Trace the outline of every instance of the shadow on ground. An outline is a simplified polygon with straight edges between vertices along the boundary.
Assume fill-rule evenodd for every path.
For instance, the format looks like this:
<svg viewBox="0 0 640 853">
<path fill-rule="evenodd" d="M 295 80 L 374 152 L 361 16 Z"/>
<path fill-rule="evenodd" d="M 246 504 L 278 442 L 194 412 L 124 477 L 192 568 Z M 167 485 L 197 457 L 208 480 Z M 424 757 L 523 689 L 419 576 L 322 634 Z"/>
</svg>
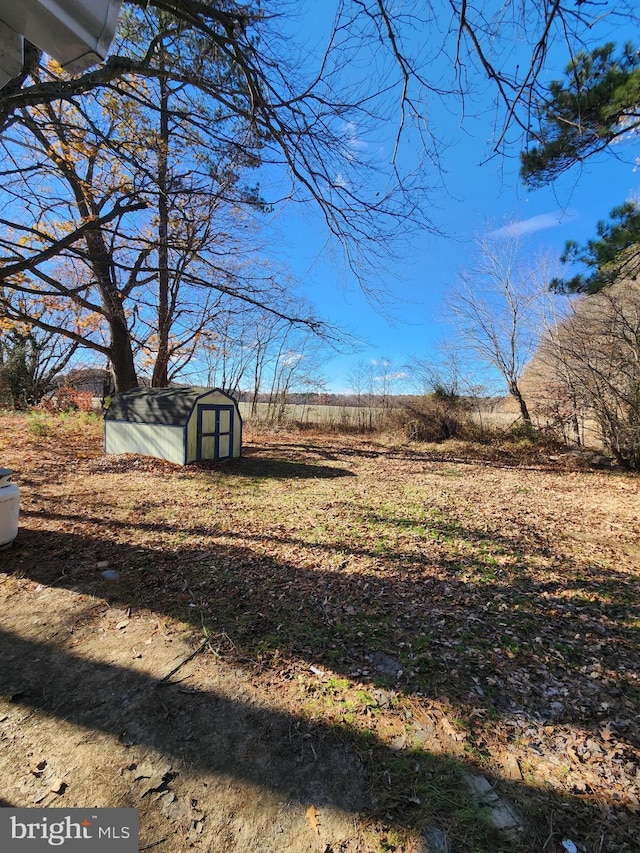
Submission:
<svg viewBox="0 0 640 853">
<path fill-rule="evenodd" d="M 503 577 L 480 559 L 451 560 L 428 575 L 405 554 L 386 551 L 380 560 L 386 570 L 381 574 L 304 569 L 243 546 L 209 541 L 206 547 L 134 547 L 110 538 L 109 530 L 127 525 L 108 522 L 101 535 L 91 536 L 29 529 L 24 523 L 12 551 L 3 555 L 3 569 L 54 586 L 73 587 L 121 605 L 147 608 L 229 635 L 238 649 L 252 658 L 278 653 L 291 655 L 376 684 L 479 708 L 496 718 L 525 713 L 538 720 L 587 727 L 599 726 L 605 719 L 617 719 L 620 732 L 631 744 L 640 745 L 637 716 L 638 693 L 634 663 L 637 659 L 639 628 L 628 615 L 636 596 L 628 576 L 595 566 L 587 580 L 581 572 L 572 578 L 534 580 L 523 561 L 517 576 Z M 22 516 L 66 521 L 64 513 L 27 510 Z M 116 583 L 104 580 L 96 566 L 103 561 L 120 574 Z M 162 533 L 162 525 L 152 525 L 153 532 Z M 568 591 L 580 596 L 568 599 Z"/>
<path fill-rule="evenodd" d="M 629 614 L 637 602 L 637 586 L 626 574 L 597 566 L 558 577 L 536 573 L 528 561 L 546 552 L 544 538 L 522 541 L 440 521 L 430 533 L 488 545 L 520 560 L 508 576 L 478 556 L 429 563 L 429 549 L 422 555 L 388 547 L 382 552 L 358 542 L 313 545 L 274 529 L 270 541 L 310 558 L 307 563 L 264 555 L 264 536 L 241 534 L 244 544 L 234 544 L 234 531 L 203 527 L 179 529 L 169 524 L 102 518 L 73 514 L 60 505 L 45 509 L 23 508 L 19 540 L 0 558 L 2 570 L 48 586 L 81 591 L 117 606 L 145 609 L 189 622 L 196 632 L 231 638 L 230 663 L 272 664 L 276 657 L 295 659 L 403 696 L 441 700 L 478 719 L 507 724 L 514 720 L 582 729 L 587 736 L 609 719 L 630 746 L 639 746 L 637 668 L 638 626 Z M 476 769 L 473 755 L 437 756 L 414 742 L 393 749 L 349 724 L 310 724 L 304 715 L 287 714 L 208 690 L 184 692 L 180 687 L 113 664 L 90 662 L 62 649 L 5 631 L 1 638 L 3 692 L 18 705 L 82 727 L 129 740 L 185 761 L 195 771 L 247 782 L 301 803 L 328 804 L 357 815 L 379 815 L 407 827 L 424 825 L 424 797 L 444 786 L 449 795 L 433 806 L 446 822 L 461 824 L 470 794 L 460 783 L 460 768 Z M 615 818 L 593 802 L 499 779 L 499 790 L 518 804 L 537 831 L 510 842 L 487 827 L 484 850 L 552 850 L 562 837 L 589 838 L 589 851 L 634 851 L 625 828 L 638 832 L 638 817 L 617 803 Z M 297 478 L 349 476 L 349 469 L 255 455 L 225 469 L 232 476 Z M 420 806 L 405 792 L 374 803 L 368 794 L 387 776 L 414 780 L 422 792 Z M 157 533 L 157 545 L 127 545 L 127 529 Z M 350 555 L 374 561 L 373 570 L 358 574 L 347 571 Z M 400 530 L 415 523 L 411 518 L 379 518 Z M 119 577 L 105 581 L 98 564 L 106 563 Z M 617 756 L 619 764 L 634 762 L 634 752 Z M 338 462 L 331 449 L 324 449 L 326 463 Z M 616 832 L 614 839 L 601 844 L 601 832 Z M 192 541 L 180 545 L 174 534 L 182 532 Z M 324 570 L 310 568 L 314 552 Z M 347 785 L 345 779 L 365 778 L 363 783 Z M 92 533 L 73 532 L 76 522 Z M 543 831 L 550 814 L 554 825 Z"/>
<path fill-rule="evenodd" d="M 466 812 L 468 822 L 474 813 L 468 791 L 460 780 L 460 769 L 475 770 L 471 762 L 431 754 L 418 748 L 393 750 L 347 726 L 309 723 L 306 719 L 229 697 L 215 691 L 186 689 L 179 682 L 157 679 L 125 667 L 87 660 L 49 643 L 25 639 L 3 630 L 0 634 L 2 657 L 0 692 L 16 708 L 29 709 L 85 730 L 109 735 L 128 748 L 143 747 L 163 756 L 189 774 L 207 774 L 223 781 L 249 783 L 258 790 L 265 789 L 290 802 L 335 808 L 361 818 L 382 813 L 385 819 L 400 826 L 422 829 L 417 817 L 420 801 L 407 795 L 407 788 L 424 792 L 440 790 L 435 809 L 439 825 L 447 828 Z M 521 785 L 499 781 L 500 794 L 527 805 L 525 819 L 545 812 L 556 815 L 553 836 L 559 838 L 569 833 L 585 838 L 589 826 L 602 820 L 597 807 Z M 481 821 L 479 808 L 474 815 L 482 831 L 481 849 L 490 851 L 541 850 L 543 841 L 548 850 L 551 836 L 507 836 Z M 382 801 L 371 800 L 371 776 L 388 776 L 390 792 Z M 170 763 L 161 782 L 167 783 L 172 768 Z M 571 819 L 565 815 L 565 806 L 571 803 Z"/>
<path fill-rule="evenodd" d="M 205 470 L 214 470 L 223 472 L 231 477 L 236 476 L 265 479 L 329 479 L 354 476 L 352 472 L 344 468 L 280 458 L 271 456 L 249 455 L 240 459 L 222 463 L 215 463 L 199 462 L 190 467 Z"/>
</svg>

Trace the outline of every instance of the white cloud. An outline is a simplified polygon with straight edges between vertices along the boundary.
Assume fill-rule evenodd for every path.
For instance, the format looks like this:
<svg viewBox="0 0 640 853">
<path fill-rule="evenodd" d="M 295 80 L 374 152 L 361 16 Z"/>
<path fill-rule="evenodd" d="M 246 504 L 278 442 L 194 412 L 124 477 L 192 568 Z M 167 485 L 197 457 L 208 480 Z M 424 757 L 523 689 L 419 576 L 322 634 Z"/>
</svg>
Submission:
<svg viewBox="0 0 640 853">
<path fill-rule="evenodd" d="M 395 371 L 393 372 L 380 375 L 374 377 L 374 380 L 379 382 L 386 381 L 394 381 L 403 380 L 409 378 L 409 374 L 405 372 L 399 371 Z"/>
<path fill-rule="evenodd" d="M 367 143 L 359 137 L 357 125 L 353 122 L 344 122 L 343 127 L 343 136 L 345 147 L 345 156 L 347 160 L 351 161 L 356 159 L 360 151 L 367 149 Z"/>
<path fill-rule="evenodd" d="M 539 231 L 557 227 L 575 218 L 577 214 L 557 211 L 537 215 L 524 220 L 515 221 L 491 232 L 491 236 L 498 239 L 505 238 L 511 238 L 529 235 Z"/>
</svg>

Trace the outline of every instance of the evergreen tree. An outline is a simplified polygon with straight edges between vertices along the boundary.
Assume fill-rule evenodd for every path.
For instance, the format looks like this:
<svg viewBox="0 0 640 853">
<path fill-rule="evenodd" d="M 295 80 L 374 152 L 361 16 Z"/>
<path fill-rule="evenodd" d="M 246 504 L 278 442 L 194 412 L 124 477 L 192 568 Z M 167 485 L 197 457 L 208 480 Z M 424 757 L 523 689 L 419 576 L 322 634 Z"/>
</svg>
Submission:
<svg viewBox="0 0 640 853">
<path fill-rule="evenodd" d="M 626 279 L 635 279 L 640 271 L 640 207 L 635 203 L 629 201 L 611 211 L 609 222 L 601 221 L 597 224 L 598 239 L 589 240 L 583 247 L 575 241 L 567 241 L 561 260 L 564 263 L 578 263 L 586 266 L 587 272 L 577 274 L 567 279 L 554 278 L 551 283 L 552 289 L 562 293 L 582 293 L 593 294 L 614 283 Z"/>
<path fill-rule="evenodd" d="M 547 184 L 574 165 L 603 150 L 622 137 L 633 134 L 640 126 L 640 52 L 630 44 L 625 45 L 620 55 L 616 56 L 614 44 L 608 43 L 589 52 L 579 52 L 566 69 L 564 81 L 553 81 L 549 88 L 549 96 L 539 108 L 537 119 L 538 128 L 530 131 L 531 145 L 521 155 L 521 174 L 527 186 L 538 187 Z"/>
</svg>

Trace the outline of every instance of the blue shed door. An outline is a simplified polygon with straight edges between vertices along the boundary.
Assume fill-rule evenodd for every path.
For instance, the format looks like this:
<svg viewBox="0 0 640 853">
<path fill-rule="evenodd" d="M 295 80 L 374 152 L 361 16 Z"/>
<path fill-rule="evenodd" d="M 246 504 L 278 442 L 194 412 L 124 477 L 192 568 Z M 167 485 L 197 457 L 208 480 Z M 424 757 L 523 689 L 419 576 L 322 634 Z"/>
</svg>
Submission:
<svg viewBox="0 0 640 853">
<path fill-rule="evenodd" d="M 197 460 L 215 460 L 233 457 L 234 435 L 234 407 L 230 405 L 210 405 L 204 404 L 198 406 Z"/>
</svg>

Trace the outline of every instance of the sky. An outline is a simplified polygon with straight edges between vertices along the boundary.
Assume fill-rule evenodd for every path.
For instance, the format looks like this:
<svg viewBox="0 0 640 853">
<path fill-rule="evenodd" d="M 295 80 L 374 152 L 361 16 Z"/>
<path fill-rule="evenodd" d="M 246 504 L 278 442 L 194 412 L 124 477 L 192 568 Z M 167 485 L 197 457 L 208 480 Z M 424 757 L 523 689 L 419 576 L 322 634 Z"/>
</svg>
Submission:
<svg viewBox="0 0 640 853">
<path fill-rule="evenodd" d="M 635 171 L 635 149 L 630 143 L 572 170 L 548 188 L 527 190 L 518 176 L 520 146 L 516 138 L 507 157 L 490 157 L 493 128 L 492 99 L 487 94 L 474 104 L 476 116 L 461 123 L 456 104 L 432 103 L 430 119 L 449 144 L 443 158 L 445 184 L 431 193 L 429 214 L 443 234 L 414 233 L 412 247 L 394 257 L 382 277 L 389 298 L 384 312 L 375 309 L 355 282 L 345 275 L 339 254 L 327 249 L 325 231 L 320 217 L 309 208 L 299 209 L 292 205 L 278 211 L 274 226 L 281 249 L 280 255 L 321 317 L 351 331 L 362 343 L 355 352 L 330 356 L 322 369 L 328 391 L 347 392 L 353 387 L 350 378 L 358 361 L 364 365 L 388 359 L 392 370 L 400 373 L 411 358 L 436 359 L 441 342 L 455 340 L 442 303 L 461 272 L 473 265 L 476 236 L 490 231 L 521 234 L 528 255 L 548 254 L 557 260 L 569 238 L 582 243 L 594 236 L 597 222 L 608 217 L 610 210 L 630 198 L 640 198 L 640 171 Z M 309 46 L 310 55 L 316 50 L 331 19 L 330 1 L 317 4 L 300 3 L 296 36 Z M 640 41 L 640 35 L 627 27 L 618 31 L 614 23 L 589 45 L 593 47 L 609 38 L 620 43 L 630 39 Z M 545 79 L 560 79 L 568 57 L 558 50 Z M 391 151 L 397 125 L 392 121 L 379 134 Z"/>
<path fill-rule="evenodd" d="M 571 170 L 545 189 L 527 190 L 519 178 L 519 154 L 524 140 L 510 128 L 503 154 L 491 156 L 496 133 L 495 89 L 468 64 L 464 104 L 456 97 L 429 97 L 426 106 L 429 124 L 442 143 L 438 168 L 426 158 L 420 175 L 431 189 L 423 199 L 424 212 L 434 227 L 414 231 L 391 252 L 372 287 L 384 293 L 383 304 L 376 304 L 348 272 L 340 248 L 328 241 L 327 227 L 314 204 L 276 203 L 269 217 L 260 216 L 259 250 L 296 283 L 295 288 L 311 305 L 315 316 L 345 333 L 346 344 L 323 355 L 318 377 L 330 392 L 349 393 L 358 365 L 366 370 L 386 364 L 383 372 L 406 376 L 393 390 L 398 392 L 418 390 L 411 383 L 410 360 L 438 361 L 442 344 L 455 348 L 458 342 L 446 310 L 446 301 L 462 274 L 473 269 L 479 235 L 521 236 L 526 256 L 559 259 L 567 239 L 582 244 L 596 235 L 596 224 L 627 199 L 640 199 L 640 174 L 634 161 L 640 150 L 633 139 Z M 282 8 L 283 16 L 274 22 L 273 56 L 288 56 L 303 80 L 312 81 L 320 65 L 340 0 L 275 0 L 264 8 Z M 399 25 L 399 42 L 426 72 L 430 82 L 445 89 L 451 85 L 451 14 L 449 0 L 396 0 L 386 3 L 398 22 L 415 10 L 414 26 Z M 337 55 L 341 61 L 327 66 L 337 92 L 348 102 L 357 83 L 366 95 L 379 80 L 397 79 L 398 64 L 389 58 L 388 46 L 357 52 L 348 40 Z M 397 84 L 385 97 L 389 116 L 368 127 L 348 116 L 335 123 L 354 159 L 371 155 L 388 169 L 395 155 L 399 116 Z M 589 35 L 588 49 L 609 41 L 640 43 L 640 23 L 632 26 L 628 17 L 609 15 L 608 9 L 624 8 L 624 0 L 600 0 L 601 22 Z M 506 28 L 494 41 L 503 48 L 501 68 L 528 67 L 527 43 Z M 267 203 L 287 196 L 287 181 L 273 164 L 260 169 L 260 193 Z M 408 116 L 402 144 L 397 150 L 398 168 L 414 166 L 421 158 L 420 138 Z M 568 59 L 566 48 L 551 48 L 542 82 L 561 79 Z M 495 6 L 507 11 L 520 6 L 516 0 L 486 0 L 467 7 L 470 16 Z M 191 382 L 205 382 L 202 365 L 195 358 L 180 379 Z M 347 167 L 333 176 L 336 184 L 350 180 Z M 365 4 L 342 0 L 347 10 L 362 10 Z M 415 22 L 431 10 L 432 20 L 419 26 Z M 529 10 L 538 8 L 535 0 L 525 0 Z"/>
</svg>

